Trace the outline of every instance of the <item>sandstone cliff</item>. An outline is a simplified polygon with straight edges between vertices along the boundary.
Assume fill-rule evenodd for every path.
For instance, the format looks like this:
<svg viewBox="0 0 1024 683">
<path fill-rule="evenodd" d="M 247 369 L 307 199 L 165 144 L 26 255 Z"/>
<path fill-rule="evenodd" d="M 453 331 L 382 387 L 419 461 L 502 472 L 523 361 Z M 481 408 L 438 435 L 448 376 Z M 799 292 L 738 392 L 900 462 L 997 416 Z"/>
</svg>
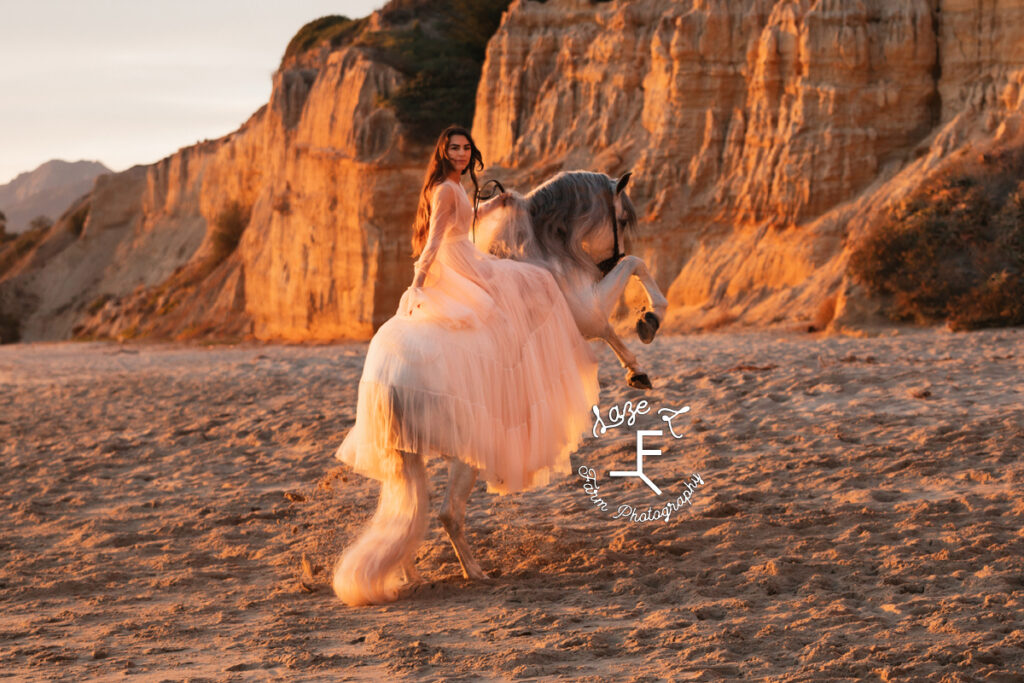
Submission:
<svg viewBox="0 0 1024 683">
<path fill-rule="evenodd" d="M 492 174 L 523 191 L 563 168 L 635 173 L 630 190 L 643 220 L 635 251 L 650 263 L 670 299 L 669 329 L 707 328 L 727 322 L 854 328 L 877 321 L 874 305 L 845 274 L 850 247 L 888 207 L 956 158 L 1006 143 L 1020 134 L 1024 67 L 1024 0 L 969 3 L 962 0 L 719 0 L 607 2 L 515 0 L 489 44 L 477 96 L 473 130 Z M 408 236 L 426 151 L 410 141 L 392 111 L 377 102 L 402 83 L 403 75 L 358 46 L 321 46 L 278 70 L 269 103 L 233 134 L 182 150 L 157 164 L 102 178 L 88 198 L 88 219 L 76 238 L 67 215 L 0 285 L 0 308 L 21 318 L 23 339 L 61 339 L 72 335 L 252 336 L 268 339 L 366 338 L 391 314 L 411 275 Z"/>
<path fill-rule="evenodd" d="M 398 76 L 391 67 L 369 60 L 360 50 L 325 51 L 317 69 L 298 63 L 275 74 L 271 100 L 235 133 L 185 149 L 155 164 L 100 178 L 88 199 L 89 213 L 80 236 L 73 238 L 69 215 L 57 222 L 37 250 L 8 275 L 0 289 L 0 307 L 20 318 L 22 340 L 99 336 L 188 338 L 203 336 L 308 339 L 365 338 L 391 314 L 411 269 L 407 233 L 422 172 L 419 156 L 406 153 L 393 113 L 376 105 L 377 96 L 395 86 Z M 224 225 L 225 218 L 237 209 L 239 225 Z"/>
<path fill-rule="evenodd" d="M 967 3 L 960 0 L 696 1 L 673 3 L 651 0 L 593 5 L 583 0 L 544 3 L 516 2 L 490 45 L 478 94 L 474 132 L 492 158 L 528 183 L 562 166 L 592 168 L 613 174 L 633 169 L 631 193 L 644 215 L 637 251 L 655 268 L 659 282 L 670 291 L 670 328 L 687 329 L 733 320 L 760 325 L 834 318 L 833 328 L 874 322 L 873 305 L 845 276 L 849 247 L 884 210 L 960 154 L 1008 142 L 1021 129 L 1021 84 L 1024 68 L 1024 2 Z"/>
</svg>

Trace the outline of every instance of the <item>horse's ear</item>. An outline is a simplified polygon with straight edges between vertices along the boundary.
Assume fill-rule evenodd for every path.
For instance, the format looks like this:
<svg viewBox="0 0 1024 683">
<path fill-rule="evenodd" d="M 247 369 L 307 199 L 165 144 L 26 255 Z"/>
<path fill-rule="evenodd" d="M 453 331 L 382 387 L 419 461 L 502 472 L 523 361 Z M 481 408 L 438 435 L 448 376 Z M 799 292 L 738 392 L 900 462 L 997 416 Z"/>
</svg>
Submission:
<svg viewBox="0 0 1024 683">
<path fill-rule="evenodd" d="M 621 176 L 617 182 L 615 191 L 617 195 L 622 192 L 625 188 L 628 183 L 629 179 L 631 175 L 631 171 L 627 171 L 623 176 Z"/>
</svg>

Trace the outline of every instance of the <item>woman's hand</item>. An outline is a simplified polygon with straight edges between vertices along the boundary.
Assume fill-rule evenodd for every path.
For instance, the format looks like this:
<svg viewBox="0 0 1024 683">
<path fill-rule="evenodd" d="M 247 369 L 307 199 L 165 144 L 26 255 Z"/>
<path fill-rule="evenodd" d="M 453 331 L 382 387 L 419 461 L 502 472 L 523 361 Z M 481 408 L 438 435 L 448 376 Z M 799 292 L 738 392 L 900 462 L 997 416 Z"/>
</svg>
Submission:
<svg viewBox="0 0 1024 683">
<path fill-rule="evenodd" d="M 485 215 L 496 208 L 504 208 L 511 202 L 511 194 L 507 191 L 495 196 L 488 200 L 480 206 L 479 216 Z"/>
<path fill-rule="evenodd" d="M 411 316 L 413 312 L 421 303 L 422 287 L 414 285 L 409 287 L 403 295 L 401 313 L 405 316 Z"/>
</svg>

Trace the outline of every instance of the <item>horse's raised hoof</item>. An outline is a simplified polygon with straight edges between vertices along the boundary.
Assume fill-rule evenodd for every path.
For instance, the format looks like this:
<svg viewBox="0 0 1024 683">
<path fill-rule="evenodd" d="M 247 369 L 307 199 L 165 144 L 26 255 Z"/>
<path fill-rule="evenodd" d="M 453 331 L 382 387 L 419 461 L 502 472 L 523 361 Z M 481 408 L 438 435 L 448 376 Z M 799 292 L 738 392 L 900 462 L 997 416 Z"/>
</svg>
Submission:
<svg viewBox="0 0 1024 683">
<path fill-rule="evenodd" d="M 647 374 L 645 373 L 630 373 L 627 377 L 627 384 L 631 387 L 638 389 L 646 390 L 653 389 L 653 386 Z"/>
<path fill-rule="evenodd" d="M 636 322 L 636 329 L 638 337 L 643 343 L 648 344 L 652 342 L 660 326 L 660 320 L 653 312 L 648 311 Z"/>
</svg>

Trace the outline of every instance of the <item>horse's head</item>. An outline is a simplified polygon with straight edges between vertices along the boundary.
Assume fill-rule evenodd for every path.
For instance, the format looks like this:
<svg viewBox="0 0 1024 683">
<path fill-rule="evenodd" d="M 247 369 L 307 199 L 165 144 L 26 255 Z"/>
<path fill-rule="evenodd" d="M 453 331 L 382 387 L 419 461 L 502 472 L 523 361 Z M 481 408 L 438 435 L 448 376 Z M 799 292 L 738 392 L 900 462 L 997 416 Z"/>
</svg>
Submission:
<svg viewBox="0 0 1024 683">
<path fill-rule="evenodd" d="M 636 211 L 626 191 L 630 172 L 615 180 L 606 174 L 582 171 L 561 172 L 525 196 L 512 192 L 503 211 L 494 213 L 477 226 L 477 245 L 496 255 L 524 260 L 542 260 L 559 269 L 574 266 L 598 278 L 602 276 L 597 264 L 611 257 L 616 251 L 617 232 L 619 252 L 624 251 L 625 237 L 635 233 L 637 222 Z"/>
<path fill-rule="evenodd" d="M 623 250 L 624 238 L 635 233 L 637 222 L 636 211 L 626 191 L 631 174 L 627 172 L 616 180 L 605 174 L 582 171 L 561 172 L 527 196 L 537 238 L 548 260 L 552 255 L 568 261 L 599 279 L 602 274 L 597 265 Z"/>
<path fill-rule="evenodd" d="M 625 190 L 632 173 L 628 171 L 619 178 L 613 181 L 614 187 L 613 195 L 614 197 L 613 203 L 617 219 L 621 228 L 628 230 L 631 234 L 635 232 L 637 221 L 637 215 L 634 206 Z"/>
<path fill-rule="evenodd" d="M 610 212 L 612 220 L 612 246 L 611 253 L 604 259 L 598 260 L 599 267 L 606 273 L 625 252 L 623 241 L 626 234 L 635 235 L 637 222 L 637 217 L 635 209 L 625 189 L 631 176 L 631 170 L 627 172 L 614 182 L 613 200 Z"/>
</svg>

